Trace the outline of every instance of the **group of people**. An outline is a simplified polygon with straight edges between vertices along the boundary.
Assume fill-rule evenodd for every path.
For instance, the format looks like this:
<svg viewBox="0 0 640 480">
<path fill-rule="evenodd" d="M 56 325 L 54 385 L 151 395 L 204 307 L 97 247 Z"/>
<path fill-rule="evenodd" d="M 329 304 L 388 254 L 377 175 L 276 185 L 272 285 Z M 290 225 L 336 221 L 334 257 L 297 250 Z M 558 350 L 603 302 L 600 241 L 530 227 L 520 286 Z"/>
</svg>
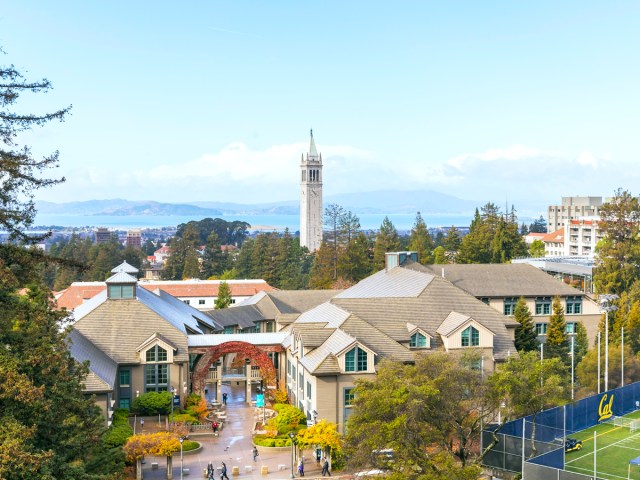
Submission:
<svg viewBox="0 0 640 480">
<path fill-rule="evenodd" d="M 214 477 L 215 473 L 215 469 L 212 463 L 210 462 L 207 466 L 207 480 L 212 480 L 216 477 Z M 229 480 L 229 478 L 227 474 L 227 467 L 225 463 L 226 462 L 221 462 L 220 480 Z"/>
</svg>

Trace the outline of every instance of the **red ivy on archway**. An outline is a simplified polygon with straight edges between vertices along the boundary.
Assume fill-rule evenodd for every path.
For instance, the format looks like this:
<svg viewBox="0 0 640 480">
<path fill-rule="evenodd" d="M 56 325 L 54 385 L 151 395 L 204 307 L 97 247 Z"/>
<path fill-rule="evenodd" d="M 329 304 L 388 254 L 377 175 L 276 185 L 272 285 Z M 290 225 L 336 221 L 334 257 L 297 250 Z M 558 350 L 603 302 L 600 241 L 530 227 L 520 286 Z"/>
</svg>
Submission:
<svg viewBox="0 0 640 480">
<path fill-rule="evenodd" d="M 276 371 L 272 362 L 264 351 L 257 347 L 249 343 L 237 341 L 230 341 L 217 346 L 208 348 L 195 366 L 192 377 L 192 387 L 194 392 L 201 392 L 204 388 L 209 367 L 223 355 L 231 353 L 239 353 L 242 357 L 247 357 L 251 359 L 252 364 L 259 366 L 262 378 L 264 382 L 265 386 L 275 386 L 276 380 Z"/>
</svg>

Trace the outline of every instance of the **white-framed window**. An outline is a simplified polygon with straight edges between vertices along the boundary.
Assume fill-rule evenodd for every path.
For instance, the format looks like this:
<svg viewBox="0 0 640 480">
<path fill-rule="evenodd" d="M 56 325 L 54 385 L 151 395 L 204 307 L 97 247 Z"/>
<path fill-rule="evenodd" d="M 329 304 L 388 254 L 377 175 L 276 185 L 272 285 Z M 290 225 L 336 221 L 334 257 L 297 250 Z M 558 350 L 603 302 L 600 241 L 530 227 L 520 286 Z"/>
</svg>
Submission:
<svg viewBox="0 0 640 480">
<path fill-rule="evenodd" d="M 345 355 L 345 371 L 350 372 L 359 372 L 368 370 L 368 355 L 366 351 L 359 347 L 355 347 L 349 351 Z"/>
<path fill-rule="evenodd" d="M 548 324 L 546 323 L 536 323 L 535 326 L 537 335 L 546 335 L 547 331 Z"/>
<path fill-rule="evenodd" d="M 504 299 L 504 306 L 503 311 L 504 315 L 510 316 L 514 315 L 515 311 L 515 309 L 518 299 L 514 297 L 508 297 Z"/>
<path fill-rule="evenodd" d="M 582 314 L 582 298 L 578 296 L 570 296 L 566 298 L 566 314 Z"/>
<path fill-rule="evenodd" d="M 551 309 L 552 301 L 551 297 L 536 297 L 535 304 L 535 315 L 551 315 Z"/>
</svg>

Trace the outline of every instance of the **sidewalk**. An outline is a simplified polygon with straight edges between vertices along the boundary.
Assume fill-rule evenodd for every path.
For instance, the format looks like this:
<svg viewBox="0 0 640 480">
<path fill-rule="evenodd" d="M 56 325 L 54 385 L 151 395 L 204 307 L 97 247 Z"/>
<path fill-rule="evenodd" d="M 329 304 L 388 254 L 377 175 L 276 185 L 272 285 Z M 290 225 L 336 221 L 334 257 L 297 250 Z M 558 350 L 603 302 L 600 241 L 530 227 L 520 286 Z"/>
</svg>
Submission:
<svg viewBox="0 0 640 480">
<path fill-rule="evenodd" d="M 252 427 L 255 421 L 253 407 L 245 403 L 243 392 L 236 396 L 232 389 L 228 391 L 227 418 L 223 428 L 217 438 L 209 434 L 195 435 L 191 438 L 202 444 L 202 450 L 194 454 L 183 454 L 182 460 L 185 469 L 189 468 L 189 473 L 184 473 L 184 479 L 202 479 L 208 463 L 211 462 L 217 469 L 223 460 L 226 464 L 229 478 L 252 480 L 257 479 L 282 480 L 291 479 L 291 452 L 260 453 L 255 463 L 253 459 Z M 166 479 L 166 457 L 147 457 L 143 466 L 143 479 Z M 320 466 L 313 460 L 312 452 L 308 450 L 304 452 L 304 459 L 309 459 L 305 464 L 305 478 L 322 478 Z M 180 452 L 173 455 L 173 479 L 180 480 Z M 158 426 L 157 418 L 153 422 L 150 417 L 145 417 L 145 431 Z M 233 466 L 239 466 L 239 475 L 232 476 Z M 268 475 L 262 475 L 261 471 L 262 466 L 268 466 Z M 159 468 L 152 470 L 152 462 L 157 462 Z M 218 468 L 215 480 L 220 478 Z M 284 466 L 284 470 L 278 470 L 279 466 Z M 248 472 L 247 466 L 251 467 L 252 472 Z"/>
</svg>

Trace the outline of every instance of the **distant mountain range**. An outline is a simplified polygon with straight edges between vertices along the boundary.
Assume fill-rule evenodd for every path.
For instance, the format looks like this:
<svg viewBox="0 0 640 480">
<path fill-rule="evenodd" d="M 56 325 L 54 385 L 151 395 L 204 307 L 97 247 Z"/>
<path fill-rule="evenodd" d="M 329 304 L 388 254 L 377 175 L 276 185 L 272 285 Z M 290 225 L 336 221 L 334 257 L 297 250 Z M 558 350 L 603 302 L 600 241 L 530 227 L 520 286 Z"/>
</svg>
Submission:
<svg viewBox="0 0 640 480">
<path fill-rule="evenodd" d="M 201 215 L 210 216 L 230 214 L 261 215 L 267 214 L 294 215 L 299 214 L 299 201 L 291 201 L 257 204 L 244 204 L 210 201 L 197 201 L 185 203 L 165 203 L 153 201 L 131 201 L 123 199 L 109 199 L 59 203 L 43 201 L 37 202 L 38 212 L 42 214 L 127 216 L 132 215 Z M 370 213 L 413 213 L 418 212 L 434 214 L 469 214 L 482 205 L 478 202 L 460 199 L 453 196 L 427 190 L 401 191 L 397 190 L 373 191 L 372 192 L 354 193 L 325 196 L 324 205 L 335 203 L 357 214 Z"/>
</svg>

